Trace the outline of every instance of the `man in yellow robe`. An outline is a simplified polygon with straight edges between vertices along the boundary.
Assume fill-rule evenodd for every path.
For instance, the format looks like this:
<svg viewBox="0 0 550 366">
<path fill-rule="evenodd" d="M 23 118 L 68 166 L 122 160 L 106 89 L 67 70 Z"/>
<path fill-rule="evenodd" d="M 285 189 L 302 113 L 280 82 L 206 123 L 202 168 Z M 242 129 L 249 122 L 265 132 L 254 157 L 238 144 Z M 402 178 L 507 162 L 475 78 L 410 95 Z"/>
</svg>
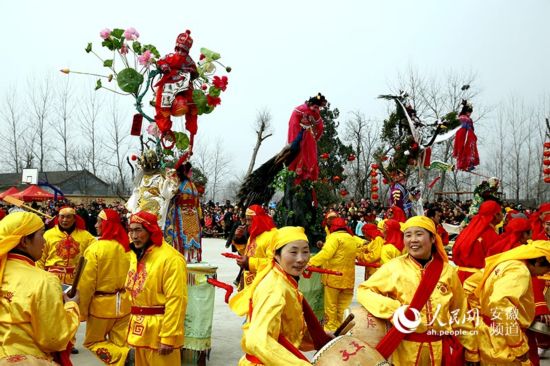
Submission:
<svg viewBox="0 0 550 366">
<path fill-rule="evenodd" d="M 0 365 L 59 365 L 53 362 L 55 352 L 64 351 L 78 329 L 79 323 L 78 295 L 71 299 L 64 295 L 58 277 L 35 267 L 35 263 L 41 256 L 44 245 L 44 224 L 36 214 L 25 212 L 15 212 L 5 217 L 0 223 Z"/>
<path fill-rule="evenodd" d="M 52 229 L 47 230 L 43 237 L 46 241 L 42 257 L 37 263 L 37 266 L 57 275 L 63 284 L 71 285 L 74 278 L 74 272 L 76 265 L 86 249 L 95 239 L 86 229 L 84 221 L 81 217 L 77 215 L 75 209 L 71 207 L 64 207 L 60 209 L 56 224 Z"/>
<path fill-rule="evenodd" d="M 136 349 L 135 354 L 136 365 L 145 366 L 171 366 L 180 364 L 180 350 L 184 343 L 184 322 L 187 304 L 187 278 L 186 263 L 183 255 L 164 241 L 162 232 L 157 223 L 157 217 L 149 212 L 141 211 L 131 216 L 129 231 L 131 240 L 130 265 L 126 285 L 126 290 L 130 295 L 132 304 L 130 321 L 127 338 L 128 344 Z"/>
<path fill-rule="evenodd" d="M 82 321 L 87 321 L 86 328 L 86 334 L 83 344 L 105 364 L 120 366 L 124 366 L 129 350 L 126 341 L 131 305 L 128 293 L 124 289 L 130 263 L 129 244 L 128 235 L 122 226 L 117 212 L 110 209 L 104 209 L 99 213 L 96 228 L 101 239 L 92 243 L 84 253 L 87 262 L 79 284 L 81 317 Z"/>
<path fill-rule="evenodd" d="M 416 216 L 409 219 L 403 224 L 404 240 L 408 255 L 395 258 L 381 267 L 366 281 L 359 286 L 357 296 L 359 303 L 375 317 L 390 320 L 398 310 L 410 305 L 417 292 L 423 290 L 419 285 L 429 267 L 434 265 L 436 259 L 443 261 L 441 271 L 432 292 L 426 296 L 427 300 L 418 310 L 417 326 L 405 335 L 391 354 L 394 366 L 431 365 L 441 365 L 444 356 L 448 356 L 450 352 L 443 349 L 445 335 L 458 330 L 457 338 L 466 349 L 466 361 L 478 361 L 476 337 L 471 334 L 474 328 L 473 315 L 469 313 L 463 289 L 455 269 L 449 265 L 445 251 L 433 221 L 423 216 Z M 379 343 L 377 349 L 382 353 Z"/>
<path fill-rule="evenodd" d="M 364 240 L 351 234 L 344 219 L 340 218 L 335 218 L 332 222 L 330 229 L 330 234 L 328 235 L 321 251 L 311 258 L 309 263 L 310 265 L 334 271 L 342 272 L 342 276 L 323 274 L 322 278 L 322 282 L 324 286 L 324 328 L 328 331 L 335 331 L 344 319 L 344 311 L 348 308 L 352 301 L 355 282 L 355 261 L 358 249 L 364 244 Z"/>
<path fill-rule="evenodd" d="M 483 365 L 531 365 L 530 356 L 534 362 L 537 357 L 535 344 L 533 354 L 529 354 L 530 345 L 525 331 L 535 319 L 535 304 L 532 286 L 532 276 L 541 276 L 550 271 L 550 241 L 535 241 L 487 258 L 485 268 L 482 274 L 469 278 L 465 283 L 465 289 L 475 287 L 473 305 L 479 304 L 482 320 L 478 328 L 478 336 L 481 361 Z"/>
</svg>

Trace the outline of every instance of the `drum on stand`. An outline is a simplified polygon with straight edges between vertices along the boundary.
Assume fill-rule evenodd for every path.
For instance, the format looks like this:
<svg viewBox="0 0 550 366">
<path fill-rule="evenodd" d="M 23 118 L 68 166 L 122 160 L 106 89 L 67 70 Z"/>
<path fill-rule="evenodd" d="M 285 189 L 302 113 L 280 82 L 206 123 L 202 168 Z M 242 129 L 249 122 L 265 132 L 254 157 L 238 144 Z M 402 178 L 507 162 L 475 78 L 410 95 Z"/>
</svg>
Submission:
<svg viewBox="0 0 550 366">
<path fill-rule="evenodd" d="M 211 349 L 211 338 L 214 310 L 215 288 L 206 281 L 210 278 L 216 279 L 217 268 L 206 263 L 194 263 L 192 264 L 187 264 L 187 279 L 188 301 L 185 320 L 185 336 L 184 347 L 182 350 L 182 365 L 206 365 L 206 360 L 209 358 Z"/>
<path fill-rule="evenodd" d="M 370 346 L 366 343 L 358 339 L 348 335 L 344 335 L 336 338 L 327 344 L 315 354 L 311 362 L 315 366 L 375 366 L 391 366 L 376 349 Z"/>
<path fill-rule="evenodd" d="M 351 308 L 351 313 L 353 313 L 355 317 L 354 318 L 355 326 L 350 330 L 349 335 L 359 339 L 372 347 L 376 347 L 379 342 L 386 334 L 389 330 L 390 327 L 389 322 L 375 317 L 366 310 L 362 305 Z"/>
</svg>

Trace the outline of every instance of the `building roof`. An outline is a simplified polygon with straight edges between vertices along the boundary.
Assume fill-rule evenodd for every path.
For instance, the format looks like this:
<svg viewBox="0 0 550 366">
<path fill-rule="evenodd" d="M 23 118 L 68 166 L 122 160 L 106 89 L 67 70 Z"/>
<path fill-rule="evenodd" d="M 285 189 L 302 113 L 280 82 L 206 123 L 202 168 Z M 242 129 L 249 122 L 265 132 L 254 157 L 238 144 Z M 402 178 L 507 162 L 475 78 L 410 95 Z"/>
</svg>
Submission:
<svg viewBox="0 0 550 366">
<path fill-rule="evenodd" d="M 94 181 L 109 187 L 109 184 L 104 181 L 85 169 L 84 170 L 74 171 L 61 171 L 39 172 L 38 176 L 38 180 L 47 182 L 50 184 L 58 187 L 64 183 L 84 176 L 89 176 L 94 178 Z M 25 187 L 28 185 L 22 182 L 22 173 L 0 173 L 0 189 L 12 186 L 21 187 Z"/>
</svg>

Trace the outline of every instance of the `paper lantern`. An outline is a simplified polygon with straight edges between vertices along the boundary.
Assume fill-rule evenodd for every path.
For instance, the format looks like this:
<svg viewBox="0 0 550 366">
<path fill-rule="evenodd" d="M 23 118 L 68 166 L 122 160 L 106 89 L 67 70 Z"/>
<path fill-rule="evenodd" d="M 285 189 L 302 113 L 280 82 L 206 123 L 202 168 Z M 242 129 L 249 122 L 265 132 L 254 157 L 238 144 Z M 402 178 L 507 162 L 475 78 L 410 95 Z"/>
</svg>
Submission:
<svg viewBox="0 0 550 366">
<path fill-rule="evenodd" d="M 372 192 L 376 192 L 380 189 L 376 186 L 374 186 L 371 188 Z"/>
<path fill-rule="evenodd" d="M 545 150 L 543 153 L 544 157 L 550 157 L 550 150 Z"/>
<path fill-rule="evenodd" d="M 545 183 L 550 183 L 550 177 L 545 177 L 544 180 Z"/>
<path fill-rule="evenodd" d="M 550 164 L 550 160 L 549 159 L 545 159 L 543 162 L 544 165 L 549 166 Z"/>
<path fill-rule="evenodd" d="M 357 157 L 353 154 L 350 154 L 347 158 L 348 162 L 349 160 L 350 162 L 355 160 L 356 158 Z"/>
<path fill-rule="evenodd" d="M 375 185 L 378 184 L 378 179 L 374 178 L 371 179 L 371 184 Z"/>
<path fill-rule="evenodd" d="M 550 173 L 550 168 L 545 168 L 543 171 L 545 175 L 549 175 Z"/>
<path fill-rule="evenodd" d="M 379 196 L 377 193 L 372 193 L 371 195 L 371 199 L 374 200 L 378 200 Z"/>
<path fill-rule="evenodd" d="M 388 184 L 388 180 L 385 178 L 383 178 L 382 183 L 384 184 Z"/>
<path fill-rule="evenodd" d="M 373 163 L 372 165 L 371 163 L 371 168 L 375 170 L 379 168 L 379 165 L 375 163 Z"/>
<path fill-rule="evenodd" d="M 347 196 L 348 195 L 348 191 L 345 189 L 341 189 L 340 191 L 340 195 L 343 197 Z"/>
<path fill-rule="evenodd" d="M 372 176 L 370 177 L 376 177 L 378 175 L 376 171 L 372 170 L 374 171 L 371 171 L 370 175 Z"/>
<path fill-rule="evenodd" d="M 328 159 L 330 155 L 328 153 L 324 153 L 320 155 L 320 158 L 324 160 L 327 160 Z"/>
<path fill-rule="evenodd" d="M 544 144 L 544 148 L 550 148 L 550 142 L 545 142 Z"/>
<path fill-rule="evenodd" d="M 331 179 L 335 182 L 340 182 L 341 180 L 341 178 L 339 176 L 335 176 Z"/>
</svg>

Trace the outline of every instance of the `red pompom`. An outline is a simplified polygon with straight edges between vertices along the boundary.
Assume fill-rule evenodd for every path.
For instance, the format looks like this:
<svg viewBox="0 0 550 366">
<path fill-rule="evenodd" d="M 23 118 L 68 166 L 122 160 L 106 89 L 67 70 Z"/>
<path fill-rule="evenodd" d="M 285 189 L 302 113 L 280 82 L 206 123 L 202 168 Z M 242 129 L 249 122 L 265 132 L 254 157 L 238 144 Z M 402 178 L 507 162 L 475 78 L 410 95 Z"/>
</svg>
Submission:
<svg viewBox="0 0 550 366">
<path fill-rule="evenodd" d="M 132 161 L 136 161 L 137 160 L 137 156 L 133 154 L 133 156 L 132 154 L 130 158 Z"/>
</svg>

